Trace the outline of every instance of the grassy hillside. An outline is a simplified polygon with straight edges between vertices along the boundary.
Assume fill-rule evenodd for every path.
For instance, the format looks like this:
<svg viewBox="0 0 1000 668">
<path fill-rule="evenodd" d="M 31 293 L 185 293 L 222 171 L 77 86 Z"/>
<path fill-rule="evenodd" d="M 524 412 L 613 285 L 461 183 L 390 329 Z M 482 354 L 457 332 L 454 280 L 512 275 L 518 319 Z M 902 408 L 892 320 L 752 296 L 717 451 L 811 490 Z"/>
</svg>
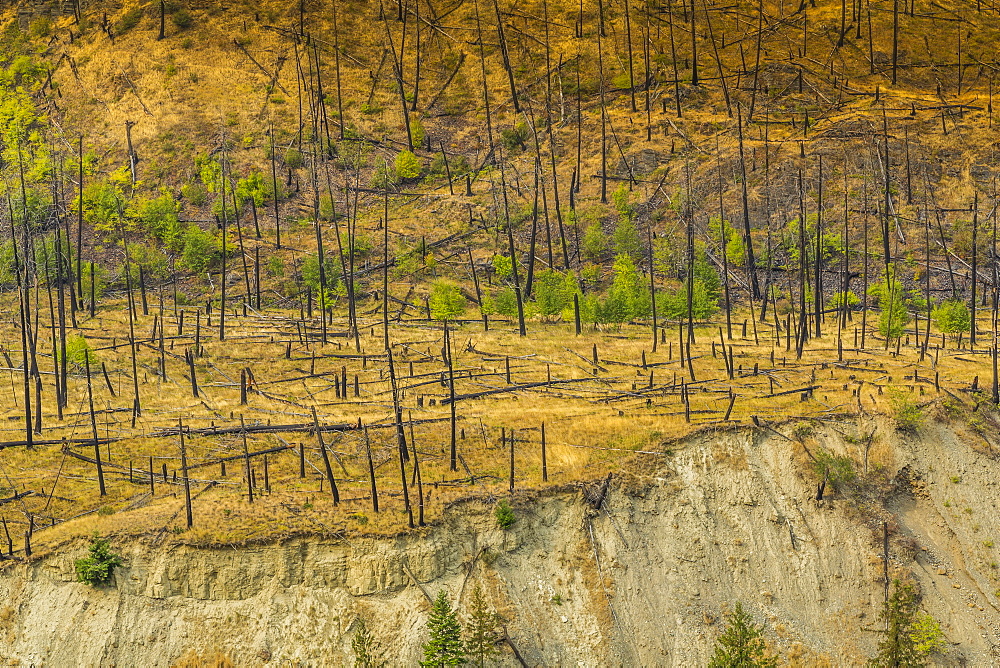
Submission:
<svg viewBox="0 0 1000 668">
<path fill-rule="evenodd" d="M 456 498 L 585 482 L 618 471 L 645 474 L 690 431 L 888 413 L 905 429 L 917 429 L 926 404 L 943 401 L 955 412 L 975 410 L 974 425 L 990 443 L 996 399 L 991 392 L 995 307 L 992 51 L 998 21 L 994 10 L 927 5 L 900 12 L 896 72 L 892 72 L 892 5 L 844 6 L 834 3 L 673 6 L 650 3 L 516 3 L 455 2 L 383 7 L 361 2 L 232 5 L 166 3 L 160 40 L 160 3 L 85 3 L 78 15 L 48 15 L 46 4 L 5 14 L 2 110 L 5 242 L 0 248 L 5 317 L 0 339 L 9 358 L 2 512 L 19 555 L 30 532 L 36 552 L 95 529 L 212 544 L 264 540 L 302 532 L 396 531 L 408 525 L 402 475 L 417 524 L 421 498 L 427 522 Z M 193 529 L 186 528 L 178 425 L 183 421 L 193 503 Z M 975 303 L 978 340 L 969 346 L 969 306 Z M 106 495 L 99 492 L 94 438 L 100 450 Z M 381 505 L 373 510 L 368 450 Z M 869 454 L 889 468 L 892 452 Z M 451 393 L 456 397 L 453 459 Z"/>
</svg>

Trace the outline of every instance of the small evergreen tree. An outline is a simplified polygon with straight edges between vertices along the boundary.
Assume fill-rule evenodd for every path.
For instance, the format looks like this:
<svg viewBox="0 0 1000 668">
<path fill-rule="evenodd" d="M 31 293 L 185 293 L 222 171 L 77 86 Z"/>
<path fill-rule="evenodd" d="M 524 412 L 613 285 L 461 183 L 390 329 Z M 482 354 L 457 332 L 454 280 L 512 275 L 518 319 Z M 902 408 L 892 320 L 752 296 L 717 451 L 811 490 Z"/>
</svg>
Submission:
<svg viewBox="0 0 1000 668">
<path fill-rule="evenodd" d="M 918 611 L 917 595 L 912 585 L 901 583 L 898 579 L 893 581 L 893 591 L 882 612 L 882 620 L 886 623 L 882 639 L 879 644 L 877 653 L 870 665 L 874 667 L 925 666 L 924 655 L 918 651 L 917 644 L 913 637 L 914 626 Z"/>
<path fill-rule="evenodd" d="M 752 618 L 744 609 L 741 602 L 737 602 L 726 629 L 716 642 L 713 655 L 709 663 L 709 668 L 772 668 L 777 666 L 777 658 L 768 655 L 763 637 L 763 628 L 755 624 Z"/>
<path fill-rule="evenodd" d="M 74 565 L 78 581 L 95 586 L 105 585 L 109 583 L 115 568 L 124 565 L 121 557 L 111 551 L 109 541 L 95 536 L 89 550 L 87 557 L 76 560 Z"/>
<path fill-rule="evenodd" d="M 472 665 L 481 667 L 486 666 L 488 662 L 501 654 L 496 645 L 501 636 L 497 630 L 498 622 L 498 616 L 487 604 L 481 590 L 480 586 L 476 585 L 472 593 L 470 614 L 467 629 L 466 652 Z"/>
<path fill-rule="evenodd" d="M 433 603 L 428 625 L 431 640 L 423 645 L 424 655 L 424 660 L 420 662 L 420 666 L 443 668 L 447 666 L 462 665 L 465 661 L 464 647 L 461 636 L 462 628 L 444 590 L 441 590 Z"/>
</svg>

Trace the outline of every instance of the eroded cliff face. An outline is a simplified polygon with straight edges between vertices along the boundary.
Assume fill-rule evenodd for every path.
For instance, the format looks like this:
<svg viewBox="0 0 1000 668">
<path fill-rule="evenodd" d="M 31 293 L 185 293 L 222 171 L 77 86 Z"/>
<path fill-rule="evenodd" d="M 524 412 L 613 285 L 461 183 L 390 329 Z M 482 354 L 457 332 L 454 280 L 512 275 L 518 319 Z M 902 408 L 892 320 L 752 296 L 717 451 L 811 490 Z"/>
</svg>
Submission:
<svg viewBox="0 0 1000 668">
<path fill-rule="evenodd" d="M 238 665 L 338 665 L 353 662 L 350 644 L 357 618 L 364 617 L 391 665 L 413 665 L 419 658 L 429 606 L 425 597 L 443 588 L 464 605 L 476 583 L 507 621 L 510 636 L 529 665 L 704 665 L 724 621 L 723 613 L 738 599 L 768 626 L 771 644 L 793 663 L 861 664 L 874 650 L 882 597 L 881 519 L 835 496 L 816 502 L 815 477 L 803 467 L 803 444 L 768 432 L 741 431 L 699 436 L 667 456 L 648 458 L 650 476 L 613 486 L 602 510 L 595 512 L 579 493 L 567 492 L 517 503 L 517 524 L 508 532 L 497 530 L 489 504 L 470 502 L 451 509 L 437 526 L 395 538 L 297 539 L 279 545 L 209 549 L 186 546 L 115 545 L 128 564 L 116 572 L 113 588 L 97 589 L 74 582 L 73 561 L 85 551 L 83 545 L 0 572 L 0 658 L 19 665 L 169 665 L 186 653 L 220 650 Z M 892 574 L 912 573 L 923 592 L 925 608 L 939 619 L 952 644 L 944 658 L 950 663 L 995 664 L 999 630 L 995 569 L 988 544 L 1000 535 L 990 454 L 946 426 L 932 425 L 916 440 L 905 440 L 888 430 L 876 435 L 874 448 L 899 484 L 885 516 L 893 527 Z M 813 434 L 806 443 L 863 460 L 865 443 L 845 441 L 836 425 Z"/>
</svg>

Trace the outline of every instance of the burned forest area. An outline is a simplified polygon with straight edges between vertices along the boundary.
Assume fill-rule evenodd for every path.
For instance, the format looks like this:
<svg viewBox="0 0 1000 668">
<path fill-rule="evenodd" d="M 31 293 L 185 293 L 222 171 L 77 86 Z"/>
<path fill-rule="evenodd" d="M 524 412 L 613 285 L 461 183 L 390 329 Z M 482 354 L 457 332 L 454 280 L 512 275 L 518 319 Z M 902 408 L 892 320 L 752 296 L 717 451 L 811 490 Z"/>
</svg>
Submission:
<svg viewBox="0 0 1000 668">
<path fill-rule="evenodd" d="M 300 666 L 345 665 L 899 666 L 1000 664 L 1000 558 L 996 471 L 1000 444 L 998 188 L 1000 141 L 993 101 L 999 74 L 1000 7 L 990 0 L 383 0 L 30 0 L 0 4 L 0 666 Z"/>
</svg>

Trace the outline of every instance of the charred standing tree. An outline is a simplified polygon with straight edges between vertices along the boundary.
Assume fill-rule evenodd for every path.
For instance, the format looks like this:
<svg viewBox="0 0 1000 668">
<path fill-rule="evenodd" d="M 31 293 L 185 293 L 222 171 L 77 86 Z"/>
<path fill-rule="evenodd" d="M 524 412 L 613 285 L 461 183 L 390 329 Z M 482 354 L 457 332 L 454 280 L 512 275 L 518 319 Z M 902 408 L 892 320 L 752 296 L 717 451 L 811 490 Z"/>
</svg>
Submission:
<svg viewBox="0 0 1000 668">
<path fill-rule="evenodd" d="M 747 175 L 743 128 L 742 114 L 738 106 L 737 121 L 741 178 L 741 188 L 744 242 L 746 253 L 747 273 L 749 281 L 751 300 L 760 299 L 760 291 L 756 268 L 756 263 L 751 230 L 747 181 Z"/>
</svg>

